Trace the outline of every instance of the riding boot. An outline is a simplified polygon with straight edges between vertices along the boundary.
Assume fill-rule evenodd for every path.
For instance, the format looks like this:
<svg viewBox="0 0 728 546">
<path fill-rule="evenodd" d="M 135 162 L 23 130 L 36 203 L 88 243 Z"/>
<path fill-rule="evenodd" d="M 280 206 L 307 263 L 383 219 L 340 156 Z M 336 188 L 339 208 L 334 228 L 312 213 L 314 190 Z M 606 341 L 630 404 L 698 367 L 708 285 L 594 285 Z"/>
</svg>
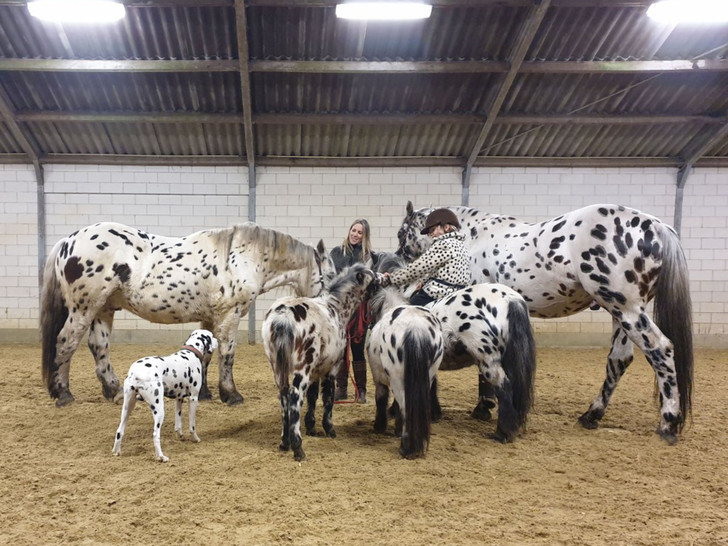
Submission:
<svg viewBox="0 0 728 546">
<path fill-rule="evenodd" d="M 358 402 L 363 404 L 366 403 L 366 389 L 367 365 L 366 361 L 354 361 L 352 364 L 354 378 L 358 393 Z"/>
<path fill-rule="evenodd" d="M 348 397 L 347 391 L 348 381 L 348 369 L 346 363 L 343 361 L 337 373 L 335 383 L 336 383 L 335 392 L 335 401 L 346 400 Z"/>
</svg>

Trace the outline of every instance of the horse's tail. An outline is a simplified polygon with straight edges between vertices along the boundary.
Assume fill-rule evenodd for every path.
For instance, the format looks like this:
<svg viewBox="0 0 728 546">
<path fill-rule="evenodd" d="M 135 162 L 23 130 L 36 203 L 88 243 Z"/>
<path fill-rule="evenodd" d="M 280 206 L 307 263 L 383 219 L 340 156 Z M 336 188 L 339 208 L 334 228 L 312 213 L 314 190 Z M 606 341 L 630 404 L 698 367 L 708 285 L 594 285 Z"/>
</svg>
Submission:
<svg viewBox="0 0 728 546">
<path fill-rule="evenodd" d="M 65 240 L 61 240 L 55 245 L 47 259 L 44 269 L 41 300 L 40 331 L 42 342 L 42 377 L 49 393 L 52 398 L 57 398 L 59 394 L 53 382 L 54 363 L 56 359 L 57 338 L 68 317 L 68 311 L 61 290 L 61 286 L 55 268 L 56 258 Z"/>
<path fill-rule="evenodd" d="M 656 325 L 673 344 L 675 368 L 680 401 L 681 421 L 678 425 L 678 431 L 682 430 L 685 420 L 691 415 L 693 375 L 693 358 L 692 312 L 687 263 L 684 253 L 676 233 L 669 229 L 664 228 L 661 233 L 663 245 L 662 265 L 655 285 L 654 316 Z"/>
<path fill-rule="evenodd" d="M 515 412 L 515 423 L 518 429 L 525 426 L 529 412 L 532 406 L 534 397 L 534 386 L 536 362 L 535 343 L 529 317 L 528 308 L 523 300 L 509 300 L 508 309 L 508 326 L 509 338 L 502 356 L 501 363 L 512 388 L 513 404 Z"/>
<path fill-rule="evenodd" d="M 275 379 L 280 392 L 282 393 L 287 390 L 289 379 L 292 369 L 292 359 L 294 339 L 294 328 L 284 315 L 280 315 L 275 319 L 271 325 L 271 338 L 275 351 Z"/>
<path fill-rule="evenodd" d="M 406 436 L 402 440 L 401 456 L 408 458 L 415 458 L 423 455 L 429 443 L 431 422 L 429 369 L 435 359 L 437 349 L 428 336 L 420 335 L 416 332 L 408 331 L 403 339 L 404 380 L 405 398 L 404 432 Z"/>
</svg>

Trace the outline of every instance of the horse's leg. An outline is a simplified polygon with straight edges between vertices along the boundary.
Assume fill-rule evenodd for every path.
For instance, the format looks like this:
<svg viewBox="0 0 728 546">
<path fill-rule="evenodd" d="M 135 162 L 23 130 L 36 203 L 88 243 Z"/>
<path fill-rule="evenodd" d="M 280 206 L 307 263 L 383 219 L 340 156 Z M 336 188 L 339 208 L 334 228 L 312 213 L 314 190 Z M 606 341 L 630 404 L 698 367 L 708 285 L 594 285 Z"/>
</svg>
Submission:
<svg viewBox="0 0 728 546">
<path fill-rule="evenodd" d="M 64 325 L 56 339 L 56 353 L 52 368 L 49 384 L 52 385 L 51 392 L 57 394 L 56 407 L 63 407 L 73 402 L 74 398 L 69 388 L 69 375 L 71 359 L 88 327 L 89 321 L 83 313 L 71 311 Z"/>
<path fill-rule="evenodd" d="M 315 434 L 315 410 L 319 394 L 319 380 L 311 383 L 306 395 L 307 401 L 307 410 L 304 421 L 307 435 L 314 436 Z"/>
<path fill-rule="evenodd" d="M 302 447 L 302 439 L 300 431 L 300 417 L 303 400 L 308 384 L 307 378 L 301 372 L 294 372 L 292 384 L 289 390 L 289 432 L 290 444 L 294 454 L 295 461 L 301 461 L 305 459 L 305 453 Z"/>
<path fill-rule="evenodd" d="M 375 394 L 376 414 L 374 424 L 374 432 L 381 434 L 386 432 L 388 415 L 387 406 L 389 395 L 389 387 L 382 383 L 377 382 L 375 385 Z"/>
<path fill-rule="evenodd" d="M 599 395 L 595 398 L 586 412 L 579 417 L 578 422 L 587 429 L 596 429 L 605 412 L 612 395 L 620 379 L 633 360 L 633 344 L 628 335 L 621 326 L 620 322 L 613 318 L 613 328 L 612 343 L 606 367 L 606 377 L 602 385 Z"/>
<path fill-rule="evenodd" d="M 478 382 L 479 398 L 478 403 L 472 412 L 470 417 L 483 421 L 490 421 L 492 417 L 491 411 L 496 405 L 496 395 L 493 387 L 480 372 L 478 378 Z"/>
<path fill-rule="evenodd" d="M 508 443 L 513 441 L 517 436 L 519 429 L 518 419 L 513 397 L 513 388 L 510 381 L 501 365 L 500 358 L 489 357 L 486 361 L 479 364 L 480 374 L 484 377 L 490 378 L 492 386 L 495 392 L 499 409 L 496 430 L 492 438 L 496 441 L 502 443 Z"/>
<path fill-rule="evenodd" d="M 233 369 L 237 331 L 241 316 L 235 311 L 231 311 L 227 315 L 218 325 L 216 332 L 219 344 L 218 346 L 219 356 L 219 393 L 221 401 L 229 405 L 243 404 L 244 400 L 243 396 L 237 390 L 233 378 Z"/>
<path fill-rule="evenodd" d="M 279 397 L 282 415 L 282 428 L 281 441 L 279 445 L 279 450 L 283 451 L 287 451 L 290 449 L 289 422 L 289 386 L 287 384 L 279 388 Z"/>
<path fill-rule="evenodd" d="M 323 381 L 322 390 L 323 404 L 324 408 L 322 424 L 327 437 L 335 438 L 336 434 L 333 423 L 333 410 L 335 394 L 335 375 L 327 375 Z"/>
<path fill-rule="evenodd" d="M 130 413 L 134 408 L 136 404 L 136 392 L 130 387 L 124 387 L 123 402 L 120 425 L 117 430 L 114 445 L 111 453 L 116 456 L 121 455 L 121 444 Z"/>
<path fill-rule="evenodd" d="M 96 316 L 90 326 L 88 337 L 88 346 L 95 360 L 97 377 L 101 383 L 103 396 L 107 399 L 116 402 L 120 399 L 123 394 L 120 382 L 115 373 L 111 364 L 109 354 L 109 349 L 110 337 L 113 325 L 114 309 L 103 309 Z"/>
<path fill-rule="evenodd" d="M 207 353 L 203 356 L 202 363 L 202 378 L 200 390 L 198 396 L 198 400 L 212 400 L 212 395 L 209 389 L 207 376 L 210 362 L 212 357 L 212 353 Z M 214 326 L 212 322 L 203 321 L 201 324 L 201 328 L 213 332 L 215 332 Z"/>
<path fill-rule="evenodd" d="M 431 422 L 439 422 L 442 418 L 442 410 L 437 392 L 438 388 L 438 379 L 436 375 L 432 380 L 430 388 L 431 402 Z"/>
</svg>

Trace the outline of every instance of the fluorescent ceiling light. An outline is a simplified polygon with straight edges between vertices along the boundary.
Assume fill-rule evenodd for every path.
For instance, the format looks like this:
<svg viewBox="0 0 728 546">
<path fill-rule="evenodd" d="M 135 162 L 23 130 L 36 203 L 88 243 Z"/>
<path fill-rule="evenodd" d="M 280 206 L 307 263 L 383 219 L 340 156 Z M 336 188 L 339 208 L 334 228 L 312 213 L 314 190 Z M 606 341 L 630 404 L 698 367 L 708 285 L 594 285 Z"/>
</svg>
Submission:
<svg viewBox="0 0 728 546">
<path fill-rule="evenodd" d="M 648 16 L 660 22 L 677 24 L 682 23 L 719 23 L 728 22 L 728 0 L 664 0 L 652 4 L 647 11 Z"/>
<path fill-rule="evenodd" d="M 95 23 L 112 22 L 122 19 L 125 15 L 124 5 L 110 0 L 36 0 L 28 2 L 28 8 L 31 15 L 45 21 L 68 23 Z"/>
<path fill-rule="evenodd" d="M 417 2 L 352 2 L 336 5 L 336 16 L 340 18 L 372 20 L 391 20 L 424 19 L 428 18 L 431 14 L 432 6 Z"/>
</svg>

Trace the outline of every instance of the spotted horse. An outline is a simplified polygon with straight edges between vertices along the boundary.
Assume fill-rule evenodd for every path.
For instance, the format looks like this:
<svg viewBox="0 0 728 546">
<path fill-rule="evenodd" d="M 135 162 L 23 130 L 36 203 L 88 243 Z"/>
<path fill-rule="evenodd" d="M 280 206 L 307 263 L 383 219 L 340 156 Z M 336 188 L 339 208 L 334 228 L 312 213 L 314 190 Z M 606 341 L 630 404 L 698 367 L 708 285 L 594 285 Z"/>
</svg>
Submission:
<svg viewBox="0 0 728 546">
<path fill-rule="evenodd" d="M 300 418 L 304 395 L 308 403 L 308 410 L 304 420 L 308 435 L 314 434 L 315 422 L 315 407 L 318 396 L 318 385 L 321 380 L 324 411 L 322 423 L 326 436 L 336 437 L 332 416 L 334 400 L 334 378 L 343 361 L 346 344 L 346 327 L 354 312 L 366 296 L 368 289 L 375 277 L 373 272 L 362 264 L 356 264 L 341 272 L 326 290 L 316 297 L 285 297 L 275 301 L 265 316 L 261 329 L 264 350 L 272 368 L 275 382 L 278 388 L 282 417 L 281 451 L 287 451 L 292 448 L 295 460 L 300 461 L 305 458 L 300 430 Z"/>
<path fill-rule="evenodd" d="M 410 306 L 430 313 L 441 330 L 436 334 L 442 338 L 443 353 L 438 372 L 456 370 L 475 365 L 497 399 L 499 407 L 496 431 L 491 438 L 502 443 L 512 442 L 525 427 L 533 403 L 536 362 L 535 344 L 525 299 L 511 288 L 501 284 L 481 283 L 458 290 L 443 298 L 427 305 L 427 309 Z M 389 350 L 394 349 L 395 342 L 407 329 L 407 325 L 398 328 L 394 322 L 381 321 L 377 323 L 370 337 L 371 344 L 378 340 L 374 335 L 384 322 L 384 332 L 379 342 L 383 345 L 389 343 Z M 442 414 L 437 392 L 438 380 L 436 376 L 432 382 L 429 405 L 433 420 L 438 420 Z M 393 271 L 385 268 L 394 261 L 383 257 L 378 266 L 383 271 Z M 398 359 L 401 348 L 398 343 L 396 356 L 388 357 Z M 401 287 L 405 296 L 412 287 Z M 398 399 L 392 407 L 396 415 Z M 374 376 L 374 362 L 370 359 Z M 378 414 L 381 407 L 378 398 Z M 386 399 L 382 404 L 382 410 L 386 405 Z M 377 295 L 371 301 L 376 302 Z"/>
<path fill-rule="evenodd" d="M 115 311 L 123 309 L 154 323 L 174 324 L 200 321 L 203 329 L 211 331 L 219 342 L 219 394 L 222 401 L 231 405 L 244 402 L 233 381 L 235 338 L 239 323 L 257 295 L 282 285 L 290 285 L 300 295 L 316 295 L 336 272 L 321 241 L 316 249 L 288 235 L 249 222 L 226 228 L 200 231 L 181 238 L 165 237 L 120 224 L 105 222 L 86 227 L 57 242 L 47 260 L 44 272 L 41 318 L 42 348 L 42 374 L 49 393 L 60 408 L 75 400 L 69 388 L 70 361 L 84 335 L 88 330 L 88 345 L 95 359 L 96 371 L 105 398 L 116 401 L 122 396 L 121 386 L 109 360 L 109 343 Z M 202 399 L 210 397 L 204 366 Z"/>
<path fill-rule="evenodd" d="M 642 350 L 656 375 L 660 407 L 660 419 L 657 431 L 670 445 L 675 444 L 690 413 L 693 385 L 693 359 L 691 305 L 686 258 L 675 231 L 656 217 L 622 206 L 597 203 L 542 222 L 526 223 L 512 217 L 487 213 L 473 208 L 451 207 L 460 221 L 471 257 L 471 278 L 473 283 L 496 282 L 509 286 L 522 295 L 528 305 L 531 316 L 545 318 L 569 316 L 583 310 L 595 303 L 611 314 L 613 326 L 612 343 L 606 367 L 606 378 L 598 395 L 578 421 L 587 429 L 597 428 L 618 382 L 633 359 L 634 344 Z M 410 260 L 418 256 L 428 247 L 430 237 L 419 235 L 430 208 L 415 210 L 408 201 L 405 217 L 398 232 L 399 243 L 398 254 Z M 648 315 L 647 304 L 654 299 L 654 320 Z"/>
</svg>

